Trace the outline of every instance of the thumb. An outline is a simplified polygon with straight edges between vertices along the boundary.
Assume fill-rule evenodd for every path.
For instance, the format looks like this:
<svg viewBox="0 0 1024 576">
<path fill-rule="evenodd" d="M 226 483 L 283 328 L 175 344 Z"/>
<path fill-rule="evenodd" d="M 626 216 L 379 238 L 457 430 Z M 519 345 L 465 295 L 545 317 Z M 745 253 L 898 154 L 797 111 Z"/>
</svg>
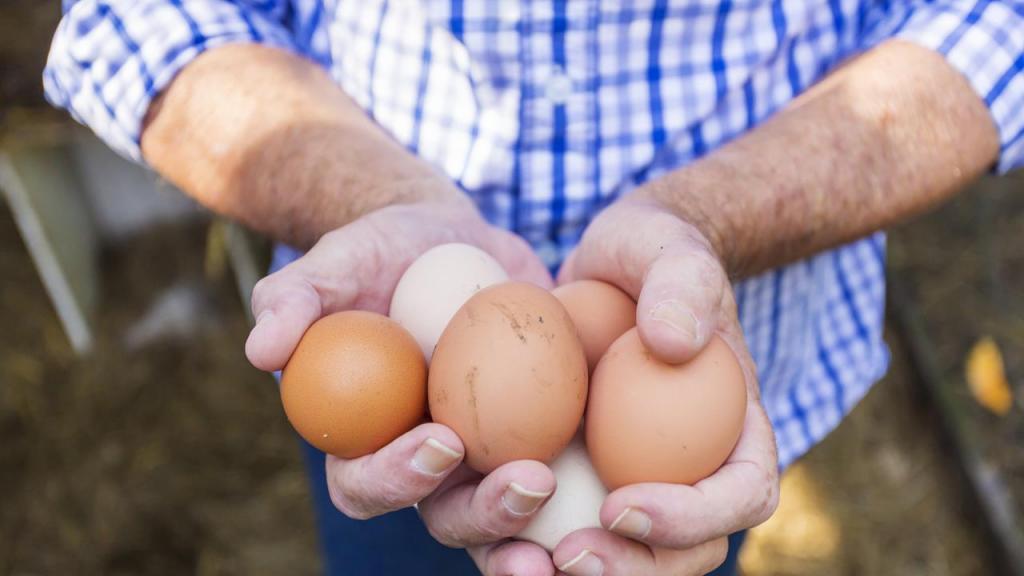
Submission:
<svg viewBox="0 0 1024 576">
<path fill-rule="evenodd" d="M 671 363 L 685 362 L 701 351 L 716 331 L 723 295 L 728 285 L 727 277 L 717 258 L 704 247 L 684 246 L 667 246 L 648 269 L 638 301 L 637 322 L 640 337 L 647 349 L 663 361 Z"/>
<path fill-rule="evenodd" d="M 245 345 L 246 356 L 255 367 L 265 371 L 275 371 L 283 368 L 308 327 L 322 316 L 323 309 L 321 297 L 315 288 L 293 265 L 259 281 L 254 288 L 252 298 L 252 308 L 256 324 L 251 331 Z"/>
</svg>

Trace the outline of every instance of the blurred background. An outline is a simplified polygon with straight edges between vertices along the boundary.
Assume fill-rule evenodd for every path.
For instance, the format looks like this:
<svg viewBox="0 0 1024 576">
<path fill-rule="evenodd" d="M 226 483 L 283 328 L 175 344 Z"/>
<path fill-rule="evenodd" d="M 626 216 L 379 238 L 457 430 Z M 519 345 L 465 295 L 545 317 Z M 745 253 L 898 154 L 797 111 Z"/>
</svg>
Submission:
<svg viewBox="0 0 1024 576">
<path fill-rule="evenodd" d="M 273 379 L 247 365 L 242 348 L 248 327 L 247 291 L 265 265 L 264 245 L 230 223 L 215 219 L 151 174 L 120 159 L 42 100 L 40 73 L 59 11 L 59 1 L 3 0 L 0 9 L 0 313 L 0 574 L 315 574 L 319 566 L 311 508 L 297 442 L 283 416 Z M 1024 574 L 1024 555 L 1024 283 L 1024 177 L 987 178 L 947 206 L 894 231 L 890 238 L 889 342 L 893 353 L 893 368 L 835 433 L 784 474 L 780 509 L 769 523 L 752 531 L 741 559 L 746 575 L 941 575 Z"/>
</svg>

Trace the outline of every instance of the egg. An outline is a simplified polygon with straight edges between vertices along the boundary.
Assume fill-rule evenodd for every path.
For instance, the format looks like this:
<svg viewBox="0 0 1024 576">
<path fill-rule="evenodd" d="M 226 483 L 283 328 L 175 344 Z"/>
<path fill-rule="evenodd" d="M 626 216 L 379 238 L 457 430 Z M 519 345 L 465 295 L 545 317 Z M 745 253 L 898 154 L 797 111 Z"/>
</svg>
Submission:
<svg viewBox="0 0 1024 576">
<path fill-rule="evenodd" d="M 426 404 L 426 366 L 421 352 L 412 336 L 396 323 L 382 315 L 361 311 L 345 311 L 323 317 L 308 328 L 282 372 L 280 391 L 285 412 L 292 425 L 305 440 L 322 451 L 344 458 L 354 458 L 374 452 L 424 420 Z"/>
<path fill-rule="evenodd" d="M 428 382 L 429 409 L 433 420 L 450 427 L 459 435 L 465 446 L 465 460 L 470 467 L 485 474 L 512 460 L 528 459 L 551 462 L 573 437 L 582 416 L 586 401 L 588 376 L 585 356 L 571 319 L 559 301 L 547 291 L 532 284 L 511 282 L 483 289 L 468 300 L 457 312 L 439 339 L 430 368 Z"/>
<path fill-rule="evenodd" d="M 416 340 L 425 358 L 429 362 L 438 339 L 445 328 L 458 309 L 474 294 L 482 288 L 507 281 L 509 276 L 495 259 L 479 248 L 463 243 L 450 243 L 437 246 L 425 252 L 408 267 L 397 284 L 390 303 L 389 316 L 409 331 Z"/>
<path fill-rule="evenodd" d="M 533 517 L 527 527 L 517 534 L 517 538 L 534 542 L 551 552 L 566 535 L 580 529 L 594 527 L 601 528 L 600 509 L 608 493 L 590 462 L 581 432 L 550 465 L 557 483 L 556 491 Z"/>
<path fill-rule="evenodd" d="M 746 409 L 746 390 L 743 373 L 731 348 L 717 335 L 692 361 L 679 365 L 669 365 L 654 358 L 644 347 L 635 327 L 616 340 L 598 364 L 591 382 L 585 426 L 587 448 L 595 468 L 606 487 L 613 490 L 626 485 L 645 482 L 661 482 L 691 485 L 713 474 L 730 455 L 740 436 Z"/>
<path fill-rule="evenodd" d="M 636 304 L 629 296 L 614 286 L 595 280 L 583 280 L 569 283 L 555 288 L 552 292 L 566 308 L 576 327 L 588 361 L 588 367 L 592 372 L 603 354 L 616 339 L 636 324 Z"/>
<path fill-rule="evenodd" d="M 600 527 L 600 509 L 608 492 L 594 469 L 586 449 L 581 431 L 550 465 L 557 483 L 556 492 L 535 515 L 527 527 L 518 534 L 517 538 L 530 541 L 552 551 L 565 536 L 574 531 L 590 527 Z M 592 372 L 601 357 L 616 339 L 635 325 L 636 305 L 630 297 L 614 286 L 596 280 L 581 280 L 562 285 L 552 291 L 566 309 L 574 323 L 588 362 L 588 369 Z"/>
</svg>

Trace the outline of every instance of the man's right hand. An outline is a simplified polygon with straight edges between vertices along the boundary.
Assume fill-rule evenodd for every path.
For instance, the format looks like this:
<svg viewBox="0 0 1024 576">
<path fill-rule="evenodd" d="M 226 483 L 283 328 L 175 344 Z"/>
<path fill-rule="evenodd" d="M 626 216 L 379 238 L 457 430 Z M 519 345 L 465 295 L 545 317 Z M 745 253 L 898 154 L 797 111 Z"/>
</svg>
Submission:
<svg viewBox="0 0 1024 576">
<path fill-rule="evenodd" d="M 307 328 L 320 317 L 342 310 L 359 309 L 386 314 L 393 290 L 404 271 L 420 254 L 437 245 L 456 241 L 475 245 L 495 257 L 514 280 L 529 281 L 549 289 L 553 283 L 547 270 L 523 239 L 486 223 L 469 200 L 460 196 L 451 200 L 394 205 L 376 211 L 323 236 L 307 254 L 256 284 L 253 294 L 253 312 L 257 322 L 246 343 L 246 354 L 253 365 L 268 372 L 282 369 Z M 520 531 L 556 486 L 552 472 L 540 462 L 520 461 L 507 464 L 484 477 L 461 464 L 465 447 L 453 430 L 436 423 L 424 423 L 373 454 L 350 460 L 328 456 L 326 466 L 327 482 L 334 505 L 349 517 L 365 519 L 419 503 L 420 513 L 432 535 L 447 546 L 467 547 L 484 574 L 553 575 L 554 571 L 549 554 L 534 544 L 505 540 Z"/>
<path fill-rule="evenodd" d="M 528 281 L 549 289 L 553 284 L 550 274 L 523 239 L 509 232 L 489 225 L 465 196 L 455 196 L 450 199 L 389 206 L 369 213 L 349 224 L 324 235 L 305 255 L 257 283 L 252 294 L 252 309 L 256 323 L 246 343 L 246 354 L 253 365 L 265 371 L 274 371 L 283 368 L 307 328 L 319 318 L 338 311 L 360 309 L 387 315 L 391 296 L 401 276 L 413 261 L 430 248 L 446 243 L 461 242 L 477 246 L 494 257 L 514 280 Z"/>
</svg>

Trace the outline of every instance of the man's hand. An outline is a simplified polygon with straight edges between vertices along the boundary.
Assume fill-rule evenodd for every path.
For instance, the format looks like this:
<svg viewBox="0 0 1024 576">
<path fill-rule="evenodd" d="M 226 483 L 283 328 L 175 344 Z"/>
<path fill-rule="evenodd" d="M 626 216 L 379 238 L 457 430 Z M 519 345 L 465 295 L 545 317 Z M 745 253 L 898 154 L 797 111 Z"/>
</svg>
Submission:
<svg viewBox="0 0 1024 576">
<path fill-rule="evenodd" d="M 732 347 L 744 371 L 749 401 L 740 442 L 724 465 L 712 476 L 692 486 L 652 483 L 627 486 L 610 493 L 601 508 L 601 522 L 606 529 L 585 529 L 570 534 L 554 549 L 553 563 L 569 575 L 588 576 L 704 574 L 722 563 L 727 550 L 726 535 L 761 523 L 773 513 L 778 500 L 778 479 L 774 435 L 761 404 L 754 364 L 745 345 L 729 280 L 710 242 L 694 227 L 639 191 L 618 201 L 596 218 L 558 276 L 561 283 L 590 277 L 617 285 L 638 300 L 637 316 L 639 333 L 646 346 L 663 361 L 677 363 L 693 358 L 716 332 Z"/>
<path fill-rule="evenodd" d="M 253 312 L 258 321 L 245 345 L 248 358 L 256 367 L 269 371 L 282 369 L 308 326 L 322 316 L 345 309 L 361 309 L 386 314 L 395 284 L 412 261 L 431 247 L 452 241 L 476 245 L 496 258 L 513 279 L 528 281 L 549 289 L 553 283 L 546 269 L 520 237 L 486 224 L 469 200 L 454 194 L 452 200 L 390 206 L 376 211 L 326 235 L 303 257 L 258 283 L 253 294 Z M 511 462 L 484 478 L 461 464 L 465 448 L 453 430 L 436 423 L 424 423 L 373 454 L 347 461 L 328 455 L 326 469 L 329 491 L 336 507 L 351 518 L 365 519 L 419 503 L 420 512 L 432 534 L 445 545 L 467 548 L 485 573 L 548 576 L 554 573 L 550 558 L 542 548 L 524 542 L 500 542 L 520 531 L 555 488 L 554 476 L 544 464 L 532 461 Z"/>
</svg>

